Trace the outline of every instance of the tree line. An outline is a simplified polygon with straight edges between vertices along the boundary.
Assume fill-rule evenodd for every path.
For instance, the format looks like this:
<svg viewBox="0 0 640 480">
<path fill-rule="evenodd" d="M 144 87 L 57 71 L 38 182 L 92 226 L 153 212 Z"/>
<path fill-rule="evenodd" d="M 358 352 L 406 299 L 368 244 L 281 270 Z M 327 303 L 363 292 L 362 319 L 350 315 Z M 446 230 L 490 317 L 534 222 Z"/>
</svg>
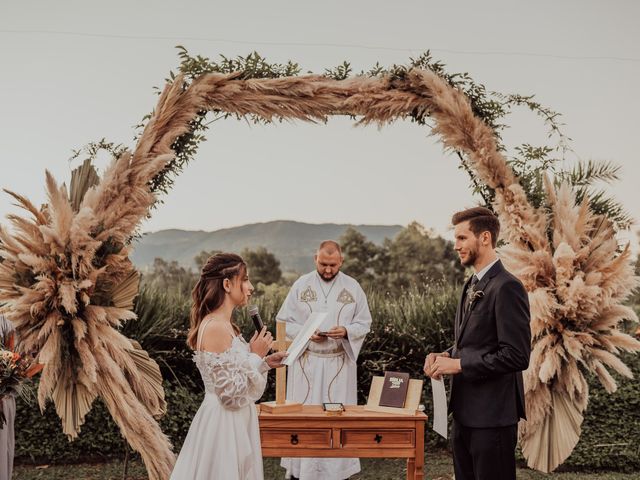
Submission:
<svg viewBox="0 0 640 480">
<path fill-rule="evenodd" d="M 460 264 L 452 243 L 417 222 L 413 222 L 404 228 L 392 239 L 387 239 L 380 245 L 375 244 L 354 228 L 349 227 L 338 240 L 342 248 L 344 257 L 342 271 L 358 280 L 365 289 L 395 293 L 405 290 L 417 288 L 421 290 L 434 283 L 456 284 L 462 282 L 464 277 L 464 269 Z M 183 266 L 174 260 L 170 261 L 160 258 L 155 258 L 151 271 L 143 276 L 143 283 L 148 286 L 188 294 L 196 281 L 197 275 L 209 256 L 217 251 L 201 251 L 194 259 L 193 269 Z M 275 255 L 264 247 L 246 248 L 239 252 L 248 265 L 252 282 L 259 290 L 261 286 L 277 285 L 288 286 L 301 272 L 283 272 L 279 261 Z"/>
</svg>

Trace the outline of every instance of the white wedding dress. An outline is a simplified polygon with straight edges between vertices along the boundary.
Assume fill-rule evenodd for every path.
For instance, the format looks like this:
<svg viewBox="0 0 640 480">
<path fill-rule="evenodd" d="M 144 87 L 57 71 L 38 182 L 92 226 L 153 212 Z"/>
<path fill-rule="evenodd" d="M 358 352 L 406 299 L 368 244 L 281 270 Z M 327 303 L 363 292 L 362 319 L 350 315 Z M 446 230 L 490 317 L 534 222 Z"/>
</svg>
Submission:
<svg viewBox="0 0 640 480">
<path fill-rule="evenodd" d="M 193 420 L 171 476 L 171 480 L 263 480 L 263 469 L 259 428 L 255 403 L 262 395 L 266 386 L 266 373 L 269 368 L 264 360 L 250 351 L 249 346 L 241 336 L 235 336 L 229 349 L 219 354 L 200 350 L 200 339 L 194 355 L 194 360 L 202 376 L 206 393 L 203 401 Z"/>
</svg>

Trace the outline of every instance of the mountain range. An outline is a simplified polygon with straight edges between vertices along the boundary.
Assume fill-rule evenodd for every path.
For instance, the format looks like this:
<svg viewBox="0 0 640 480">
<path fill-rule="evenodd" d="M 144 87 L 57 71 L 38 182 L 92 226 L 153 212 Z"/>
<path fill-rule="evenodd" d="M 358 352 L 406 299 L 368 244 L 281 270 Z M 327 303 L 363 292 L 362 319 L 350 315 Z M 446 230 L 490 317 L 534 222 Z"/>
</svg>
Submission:
<svg viewBox="0 0 640 480">
<path fill-rule="evenodd" d="M 291 221 L 272 221 L 264 223 L 258 223 L 217 230 L 212 232 L 171 229 L 148 233 L 137 239 L 131 259 L 138 268 L 144 270 L 151 267 L 155 258 L 159 257 L 168 261 L 175 260 L 185 267 L 194 268 L 194 257 L 202 251 L 222 250 L 240 253 L 243 248 L 254 249 L 261 246 L 272 252 L 280 261 L 282 271 L 306 272 L 313 269 L 313 256 L 317 247 L 322 240 L 331 239 L 338 240 L 347 228 L 351 226 L 361 233 L 369 240 L 378 245 L 382 244 L 385 238 L 392 239 L 403 227 L 399 225 L 377 225 L 313 224 Z"/>
</svg>

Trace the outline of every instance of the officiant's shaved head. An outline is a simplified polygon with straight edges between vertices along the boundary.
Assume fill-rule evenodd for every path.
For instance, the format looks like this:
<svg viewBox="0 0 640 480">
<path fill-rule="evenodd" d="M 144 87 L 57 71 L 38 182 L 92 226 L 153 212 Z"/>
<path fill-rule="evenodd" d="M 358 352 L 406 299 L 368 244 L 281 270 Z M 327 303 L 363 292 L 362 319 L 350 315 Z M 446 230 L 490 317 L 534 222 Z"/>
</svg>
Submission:
<svg viewBox="0 0 640 480">
<path fill-rule="evenodd" d="M 314 259 L 318 273 L 324 281 L 329 282 L 333 280 L 339 272 L 341 266 L 343 262 L 343 258 L 341 249 L 338 243 L 332 240 L 324 240 L 319 246 Z"/>
<path fill-rule="evenodd" d="M 339 244 L 332 240 L 325 240 L 319 245 L 317 253 L 323 251 L 329 255 L 333 255 L 336 251 L 341 257 L 342 255 L 341 248 Z"/>
</svg>

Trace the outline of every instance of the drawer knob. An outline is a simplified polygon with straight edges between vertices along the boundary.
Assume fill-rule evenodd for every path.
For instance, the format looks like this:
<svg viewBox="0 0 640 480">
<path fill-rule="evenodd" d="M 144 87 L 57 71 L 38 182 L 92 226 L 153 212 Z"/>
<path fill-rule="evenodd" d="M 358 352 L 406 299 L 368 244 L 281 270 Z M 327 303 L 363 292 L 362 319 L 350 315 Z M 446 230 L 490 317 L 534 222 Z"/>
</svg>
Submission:
<svg viewBox="0 0 640 480">
<path fill-rule="evenodd" d="M 291 444 L 293 445 L 297 445 L 299 442 L 298 435 L 296 434 L 291 434 Z"/>
<path fill-rule="evenodd" d="M 375 442 L 379 444 L 380 443 L 381 443 L 383 437 L 381 436 L 383 435 L 377 434 L 376 435 L 374 438 Z"/>
</svg>

